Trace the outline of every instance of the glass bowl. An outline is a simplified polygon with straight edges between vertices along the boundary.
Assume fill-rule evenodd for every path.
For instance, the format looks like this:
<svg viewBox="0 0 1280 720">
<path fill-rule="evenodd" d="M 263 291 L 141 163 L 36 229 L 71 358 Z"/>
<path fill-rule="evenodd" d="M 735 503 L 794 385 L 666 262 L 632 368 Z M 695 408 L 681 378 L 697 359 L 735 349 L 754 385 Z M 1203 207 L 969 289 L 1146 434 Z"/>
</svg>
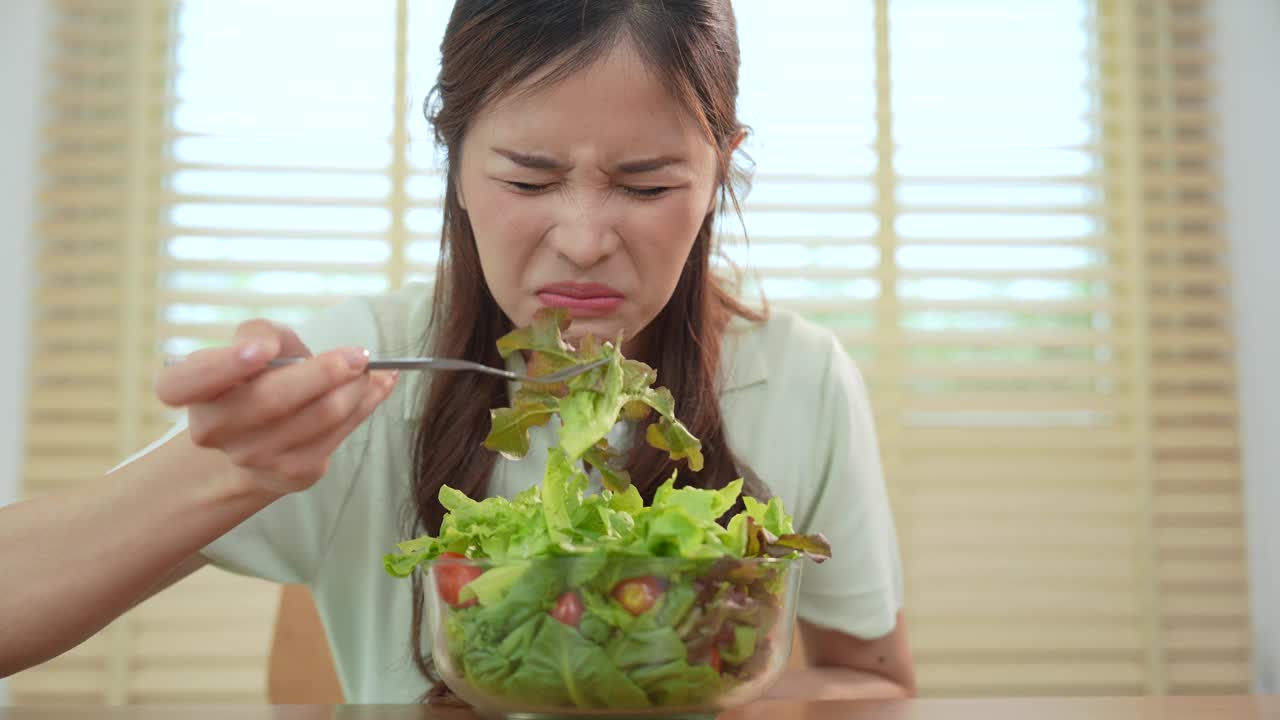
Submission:
<svg viewBox="0 0 1280 720">
<path fill-rule="evenodd" d="M 442 557 L 426 565 L 427 617 L 436 669 L 450 689 L 484 716 L 516 718 L 665 716 L 706 717 L 758 698 L 775 682 L 789 661 L 802 559 L 688 559 L 596 555 L 499 562 Z"/>
</svg>

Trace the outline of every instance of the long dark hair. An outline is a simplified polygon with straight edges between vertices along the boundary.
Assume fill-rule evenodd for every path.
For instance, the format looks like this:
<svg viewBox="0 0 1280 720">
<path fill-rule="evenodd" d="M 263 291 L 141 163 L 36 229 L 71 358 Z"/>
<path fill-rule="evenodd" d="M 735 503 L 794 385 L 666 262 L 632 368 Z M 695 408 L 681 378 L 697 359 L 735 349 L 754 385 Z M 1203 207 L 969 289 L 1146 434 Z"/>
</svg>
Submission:
<svg viewBox="0 0 1280 720">
<path fill-rule="evenodd" d="M 440 75 L 425 108 L 447 160 L 443 231 L 428 345 L 432 354 L 502 365 L 495 342 L 512 327 L 485 285 L 471 224 L 457 197 L 460 149 L 470 122 L 485 105 L 543 71 L 537 85 L 549 85 L 598 59 L 624 38 L 629 39 L 715 146 L 719 160 L 718 212 L 739 212 L 738 191 L 745 187 L 745 175 L 731 161 L 743 128 L 736 115 L 739 56 L 736 27 L 730 0 L 457 0 L 444 35 Z M 637 356 L 657 369 L 659 383 L 673 392 L 678 416 L 703 443 L 704 469 L 695 475 L 682 466 L 677 484 L 717 489 L 744 475 L 747 494 L 767 498 L 767 490 L 728 448 L 718 401 L 721 341 L 726 325 L 736 316 L 758 321 L 764 318 L 735 299 L 732 288 L 711 269 L 715 212 L 705 217 L 671 298 L 649 327 Z M 505 381 L 476 373 L 444 373 L 433 376 L 413 446 L 413 506 L 409 519 L 414 533 L 437 533 L 444 513 L 437 496 L 444 482 L 476 499 L 484 496 L 497 457 L 481 445 L 489 429 L 489 408 L 507 404 Z M 647 502 L 674 467 L 666 454 L 647 446 L 640 427 L 626 464 L 636 487 Z M 421 651 L 424 595 L 420 576 L 413 576 L 413 653 L 418 669 L 435 682 L 432 660 Z M 438 681 L 432 696 L 443 691 Z"/>
</svg>

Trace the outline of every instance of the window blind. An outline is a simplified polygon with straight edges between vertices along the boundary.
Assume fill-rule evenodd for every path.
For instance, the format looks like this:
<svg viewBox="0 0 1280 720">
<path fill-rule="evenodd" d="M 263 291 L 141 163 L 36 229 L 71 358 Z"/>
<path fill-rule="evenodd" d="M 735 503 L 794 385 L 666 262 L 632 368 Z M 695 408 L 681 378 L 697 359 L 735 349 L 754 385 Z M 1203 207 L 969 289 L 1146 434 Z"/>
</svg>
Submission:
<svg viewBox="0 0 1280 720">
<path fill-rule="evenodd" d="M 742 54 L 740 115 L 754 130 L 745 147 L 757 167 L 742 221 L 724 222 L 725 254 L 750 270 L 749 289 L 834 329 L 868 377 L 903 551 L 910 631 L 924 695 L 1199 693 L 1243 691 L 1251 675 L 1236 406 L 1214 128 L 1206 0 L 977 0 L 810 0 L 804 14 L 766 0 L 737 0 Z M 160 356 L 226 341 L 235 323 L 259 315 L 294 324 L 323 304 L 433 278 L 443 181 L 420 101 L 433 82 L 449 2 L 388 0 L 360 3 L 224 0 L 52 0 L 57 20 L 51 32 L 25 472 L 29 496 L 90 480 L 161 432 L 171 419 L 150 394 Z M 276 589 L 209 569 L 146 603 L 73 652 L 14 678 L 18 702 L 136 702 L 261 699 Z"/>
</svg>

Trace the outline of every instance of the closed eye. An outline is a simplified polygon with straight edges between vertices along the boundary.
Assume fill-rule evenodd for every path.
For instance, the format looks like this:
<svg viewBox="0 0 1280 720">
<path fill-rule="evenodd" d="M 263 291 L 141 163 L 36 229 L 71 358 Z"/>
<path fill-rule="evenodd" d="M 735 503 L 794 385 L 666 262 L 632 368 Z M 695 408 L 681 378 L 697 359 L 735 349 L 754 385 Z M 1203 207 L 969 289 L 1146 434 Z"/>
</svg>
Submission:
<svg viewBox="0 0 1280 720">
<path fill-rule="evenodd" d="M 542 184 L 528 183 L 513 181 L 505 181 L 508 186 L 519 192 L 527 194 L 537 194 L 543 192 L 549 188 L 551 184 Z"/>
<path fill-rule="evenodd" d="M 661 196 L 672 188 L 666 187 L 647 187 L 643 188 L 626 186 L 623 190 L 630 195 L 642 199 L 653 199 Z"/>
</svg>

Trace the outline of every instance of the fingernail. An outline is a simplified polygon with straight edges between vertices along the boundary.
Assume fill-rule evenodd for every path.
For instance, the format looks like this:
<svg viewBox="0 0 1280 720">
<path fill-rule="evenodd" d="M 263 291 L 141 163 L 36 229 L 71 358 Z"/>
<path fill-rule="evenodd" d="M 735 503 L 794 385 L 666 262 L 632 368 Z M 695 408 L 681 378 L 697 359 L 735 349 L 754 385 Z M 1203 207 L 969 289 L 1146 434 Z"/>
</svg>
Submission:
<svg viewBox="0 0 1280 720">
<path fill-rule="evenodd" d="M 262 360 L 266 353 L 266 348 L 259 342 L 253 341 L 240 348 L 239 355 L 240 360 L 246 364 L 252 365 Z"/>
<path fill-rule="evenodd" d="M 362 370 L 366 367 L 369 355 L 368 350 L 361 348 L 344 348 L 341 352 L 350 370 L 354 371 L 358 371 Z"/>
</svg>

